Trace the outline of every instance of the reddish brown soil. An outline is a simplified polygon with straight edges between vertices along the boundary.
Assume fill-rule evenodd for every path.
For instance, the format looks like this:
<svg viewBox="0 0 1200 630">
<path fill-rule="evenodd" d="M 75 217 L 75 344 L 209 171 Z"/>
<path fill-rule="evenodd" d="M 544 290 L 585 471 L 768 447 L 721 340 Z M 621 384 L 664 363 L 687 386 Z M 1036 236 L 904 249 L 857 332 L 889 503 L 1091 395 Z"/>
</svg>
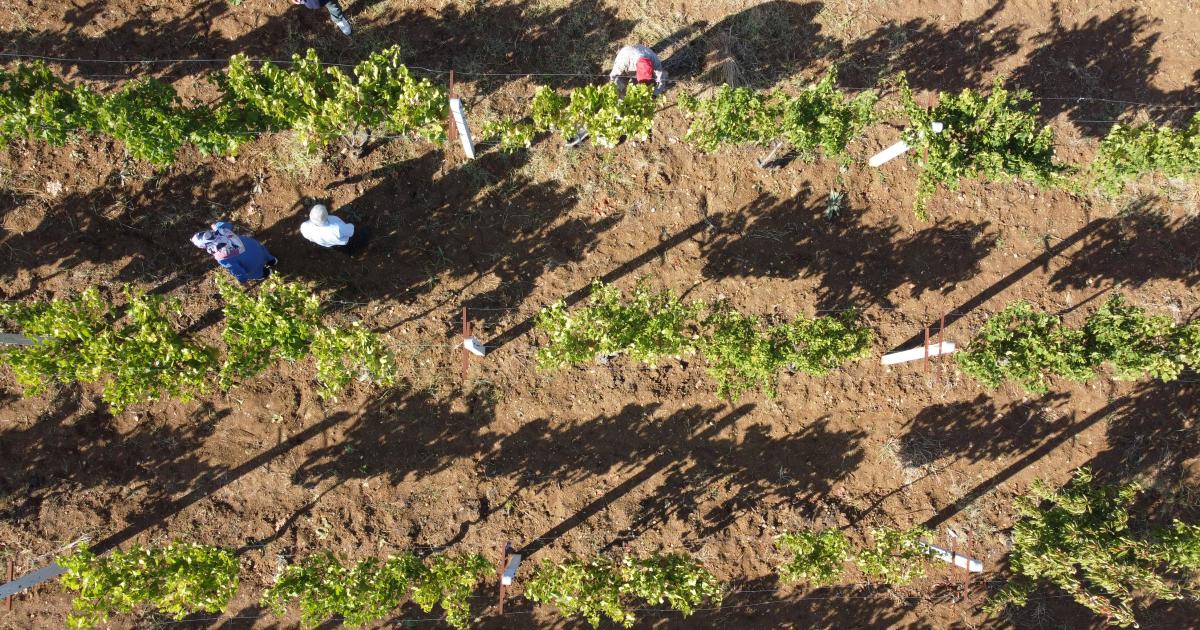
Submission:
<svg viewBox="0 0 1200 630">
<path fill-rule="evenodd" d="M 674 613 L 643 612 L 645 627 L 796 628 L 1091 627 L 1096 619 L 1054 590 L 1042 591 L 1024 611 L 990 618 L 977 611 L 989 581 L 1001 580 L 1012 502 L 1037 477 L 1061 483 L 1077 466 L 1090 465 L 1106 478 L 1144 481 L 1150 515 L 1198 518 L 1197 376 L 1175 383 L 1056 383 L 1051 394 L 1030 397 L 1012 385 L 990 392 L 959 373 L 952 362 L 881 368 L 877 356 L 915 342 L 922 326 L 948 311 L 946 337 L 966 343 L 989 314 L 1018 297 L 1077 321 L 1115 287 L 1152 312 L 1187 318 L 1200 306 L 1196 192 L 1186 183 L 1148 182 L 1117 203 L 1014 184 L 977 184 L 935 196 L 926 222 L 910 211 L 915 171 L 901 159 L 879 170 L 820 161 L 759 170 L 752 149 L 704 157 L 680 142 L 686 122 L 669 106 L 647 144 L 569 151 L 553 138 L 512 156 L 489 151 L 475 161 L 398 140 L 358 152 L 335 145 L 307 177 L 278 169 L 287 138 L 263 138 L 232 162 L 191 155 L 160 173 L 127 161 L 113 142 L 83 141 L 60 149 L 18 142 L 1 157 L 0 298 L 33 300 L 126 281 L 182 298 L 189 330 L 212 343 L 220 327 L 213 266 L 186 238 L 214 218 L 232 218 L 268 245 L 288 276 L 317 283 L 338 320 L 361 319 L 394 342 L 405 384 L 389 392 L 356 387 L 337 405 L 316 398 L 308 364 L 281 366 L 229 393 L 135 408 L 114 418 L 91 387 L 71 386 L 25 399 L 6 372 L 0 394 L 0 543 L 21 572 L 42 566 L 56 549 L 85 535 L 101 546 L 183 539 L 242 548 L 243 589 L 225 616 L 164 627 L 293 627 L 254 605 L 281 559 L 326 548 L 356 559 L 413 547 L 496 553 L 506 540 L 541 559 L 612 550 L 688 549 L 735 589 L 723 606 L 682 621 Z M 359 33 L 347 43 L 319 13 L 263 0 L 115 4 L 50 1 L 15 5 L 0 14 L 6 51 L 74 58 L 211 60 L 239 52 L 278 59 L 312 44 L 328 59 L 352 62 L 370 50 L 400 41 L 412 65 L 480 72 L 598 72 L 621 41 L 638 40 L 667 47 L 680 92 L 730 79 L 759 86 L 814 76 L 838 60 L 845 86 L 864 86 L 899 69 L 922 91 L 986 86 L 1000 72 L 1043 97 L 1103 97 L 1110 101 L 1046 100 L 1064 160 L 1088 160 L 1111 119 L 1146 115 L 1174 121 L 1195 110 L 1137 105 L 1194 105 L 1198 13 L 1183 0 L 1124 2 L 651 2 L 602 4 L 589 0 L 534 3 L 346 2 Z M 564 295 L 577 304 L 594 276 L 628 286 L 640 278 L 707 300 L 726 295 L 742 311 L 781 318 L 855 306 L 878 332 L 874 356 L 821 379 L 785 374 L 776 400 L 752 393 L 733 405 L 719 401 L 698 359 L 644 369 L 624 361 L 552 372 L 534 370 L 531 315 Z M 777 585 L 772 535 L 806 526 L 842 526 L 860 541 L 872 525 L 936 527 L 941 544 L 952 527 L 989 570 L 963 591 L 963 577 L 941 568 L 908 589 L 847 586 L 810 591 Z M 322 198 L 376 232 L 370 255 L 360 262 L 310 250 L 296 233 L 307 202 Z M 73 77 L 105 84 L 149 72 L 175 80 L 185 95 L 204 95 L 208 63 L 138 65 L 59 63 Z M 534 85 L 527 78 L 466 76 L 462 86 L 474 119 L 517 110 Z M 0 614 L 2 628 L 62 628 L 69 598 L 49 583 Z M 491 582 L 473 602 L 483 628 L 577 627 L 517 597 L 497 616 Z M 480 337 L 496 348 L 462 379 L 455 345 L 464 304 Z M 1193 603 L 1158 603 L 1140 612 L 1144 628 L 1193 628 L 1200 612 Z M 896 127 L 880 125 L 852 150 L 861 159 L 896 139 Z M 829 189 L 846 189 L 850 206 L 831 220 L 822 216 Z M 113 627 L 153 624 L 122 618 Z M 407 607 L 408 618 L 434 617 Z"/>
</svg>

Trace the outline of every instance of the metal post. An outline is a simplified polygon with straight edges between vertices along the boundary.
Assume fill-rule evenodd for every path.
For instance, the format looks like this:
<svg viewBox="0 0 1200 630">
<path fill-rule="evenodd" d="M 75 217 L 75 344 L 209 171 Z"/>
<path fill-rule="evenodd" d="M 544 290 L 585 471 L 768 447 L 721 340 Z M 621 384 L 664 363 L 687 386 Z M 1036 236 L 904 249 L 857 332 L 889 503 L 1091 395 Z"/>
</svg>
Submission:
<svg viewBox="0 0 1200 630">
<path fill-rule="evenodd" d="M 12 582 L 14 578 L 14 564 L 11 557 L 7 559 L 7 575 L 6 582 Z M 6 607 L 8 611 L 12 611 L 13 607 L 13 596 L 11 595 L 6 598 Z"/>
</svg>

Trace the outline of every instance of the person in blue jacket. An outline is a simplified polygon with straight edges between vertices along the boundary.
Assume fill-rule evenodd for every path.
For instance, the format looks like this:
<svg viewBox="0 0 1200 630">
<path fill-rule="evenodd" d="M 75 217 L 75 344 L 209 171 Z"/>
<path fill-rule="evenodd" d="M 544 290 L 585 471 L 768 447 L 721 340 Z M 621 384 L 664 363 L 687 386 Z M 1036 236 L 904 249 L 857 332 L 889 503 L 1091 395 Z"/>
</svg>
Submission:
<svg viewBox="0 0 1200 630">
<path fill-rule="evenodd" d="M 341 32 L 347 36 L 350 36 L 352 32 L 351 25 L 344 15 L 342 8 L 337 0 L 292 0 L 293 4 L 304 6 L 310 10 L 314 10 L 325 7 L 330 15 L 331 19 Z"/>
<path fill-rule="evenodd" d="M 233 232 L 233 227 L 230 223 L 222 221 L 213 224 L 211 230 L 196 233 L 191 240 L 194 245 L 207 251 L 222 266 L 229 270 L 238 281 L 243 283 L 264 278 L 278 261 L 261 243 L 251 237 L 238 235 Z"/>
</svg>

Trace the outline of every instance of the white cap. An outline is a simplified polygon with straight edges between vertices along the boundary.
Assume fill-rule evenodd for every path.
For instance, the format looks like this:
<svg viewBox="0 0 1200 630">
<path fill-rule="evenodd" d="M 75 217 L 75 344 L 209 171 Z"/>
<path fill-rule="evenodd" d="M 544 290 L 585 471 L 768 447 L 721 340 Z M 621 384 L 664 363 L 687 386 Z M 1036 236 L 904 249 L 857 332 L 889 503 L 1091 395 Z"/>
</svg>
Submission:
<svg viewBox="0 0 1200 630">
<path fill-rule="evenodd" d="M 326 206 L 322 204 L 316 204 L 310 211 L 310 221 L 319 226 L 325 226 L 328 222 L 328 212 Z"/>
</svg>

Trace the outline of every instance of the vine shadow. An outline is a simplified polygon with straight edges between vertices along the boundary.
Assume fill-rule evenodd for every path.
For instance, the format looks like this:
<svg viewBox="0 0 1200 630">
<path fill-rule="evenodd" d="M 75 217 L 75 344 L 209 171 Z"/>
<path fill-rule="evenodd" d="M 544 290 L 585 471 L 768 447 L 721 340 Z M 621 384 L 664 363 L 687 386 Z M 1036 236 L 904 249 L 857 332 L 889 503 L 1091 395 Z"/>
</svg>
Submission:
<svg viewBox="0 0 1200 630">
<path fill-rule="evenodd" d="M 472 297 L 480 303 L 518 304 L 530 293 L 537 278 L 554 266 L 582 260 L 598 243 L 599 236 L 619 222 L 619 215 L 593 221 L 567 216 L 577 201 L 576 188 L 555 181 L 535 182 L 523 175 L 502 175 L 521 166 L 528 157 L 491 154 L 444 171 L 441 153 L 433 150 L 413 159 L 393 163 L 331 184 L 330 188 L 365 184 L 363 192 L 349 205 L 356 216 L 373 234 L 365 252 L 353 258 L 312 245 L 297 234 L 308 213 L 298 204 L 295 217 L 282 219 L 256 234 L 280 260 L 278 269 L 282 273 L 336 288 L 339 300 L 407 300 L 429 292 L 449 280 L 466 283 L 453 291 L 442 290 L 445 304 L 482 279 L 494 279 L 494 287 Z"/>
<path fill-rule="evenodd" d="M 1139 102 L 1155 104 L 1148 110 L 1158 119 L 1179 121 L 1192 111 L 1179 107 L 1194 105 L 1195 85 L 1168 93 L 1152 84 L 1164 59 L 1153 52 L 1162 35 L 1155 30 L 1161 23 L 1160 19 L 1149 17 L 1136 7 L 1123 8 L 1105 17 L 1092 16 L 1082 23 L 1066 24 L 1059 6 L 1055 3 L 1050 26 L 1032 38 L 1032 43 L 1037 47 L 1011 78 L 1014 85 L 1029 89 L 1037 96 L 1043 98 L 1041 114 L 1047 120 L 1063 115 L 1076 124 L 1082 134 L 1094 137 L 1104 136 L 1110 126 L 1104 122 L 1146 109 Z M 1074 97 L 1092 97 L 1099 100 L 1080 100 Z"/>
<path fill-rule="evenodd" d="M 1114 218 L 1108 219 L 1082 241 L 1080 251 L 1050 277 L 1050 283 L 1055 290 L 1080 289 L 1094 286 L 1101 281 L 1136 288 L 1156 280 L 1176 280 L 1189 287 L 1200 285 L 1200 253 L 1195 246 L 1200 240 L 1200 218 L 1193 216 L 1171 216 L 1157 208 L 1157 200 L 1143 197 L 1137 200 Z"/>
<path fill-rule="evenodd" d="M 876 225 L 862 225 L 853 210 L 844 210 L 831 219 L 824 217 L 824 201 L 805 191 L 790 199 L 782 200 L 764 192 L 738 212 L 713 216 L 719 231 L 701 249 L 706 258 L 702 273 L 706 278 L 755 278 L 770 277 L 794 279 L 813 277 L 819 279 L 817 308 L 836 308 L 852 305 L 879 305 L 892 308 L 891 293 L 909 283 L 912 297 L 934 290 L 947 294 L 979 272 L 981 260 L 995 247 L 997 236 L 990 224 L 950 219 L 907 236 L 893 219 Z"/>
<path fill-rule="evenodd" d="M 773 500 L 775 505 L 816 500 L 862 462 L 864 431 L 831 429 L 828 419 L 821 419 L 785 436 L 774 436 L 767 425 L 757 423 L 741 428 L 734 427 L 755 408 L 750 403 L 734 409 L 693 405 L 660 419 L 653 417 L 662 405 L 629 404 L 613 415 L 560 425 L 543 418 L 525 424 L 517 431 L 501 438 L 494 449 L 477 462 L 482 476 L 512 478 L 517 492 L 567 484 L 581 484 L 604 474 L 620 480 L 614 484 L 605 484 L 606 491 L 523 547 L 527 558 L 618 501 L 634 502 L 628 526 L 605 535 L 612 536 L 610 543 L 637 537 L 669 519 L 699 521 L 699 527 L 689 527 L 700 539 L 722 531 L 740 516 Z"/>
<path fill-rule="evenodd" d="M 840 82 L 845 85 L 868 87 L 903 71 L 913 89 L 949 92 L 969 88 L 985 87 L 990 81 L 998 64 L 1019 51 L 1023 29 L 1016 26 L 999 26 L 995 18 L 1007 6 L 1007 0 L 997 0 L 976 18 L 957 22 L 945 29 L 939 21 L 916 17 L 904 22 L 892 20 L 881 25 L 868 35 L 843 45 L 836 58 L 839 68 Z"/>
</svg>

